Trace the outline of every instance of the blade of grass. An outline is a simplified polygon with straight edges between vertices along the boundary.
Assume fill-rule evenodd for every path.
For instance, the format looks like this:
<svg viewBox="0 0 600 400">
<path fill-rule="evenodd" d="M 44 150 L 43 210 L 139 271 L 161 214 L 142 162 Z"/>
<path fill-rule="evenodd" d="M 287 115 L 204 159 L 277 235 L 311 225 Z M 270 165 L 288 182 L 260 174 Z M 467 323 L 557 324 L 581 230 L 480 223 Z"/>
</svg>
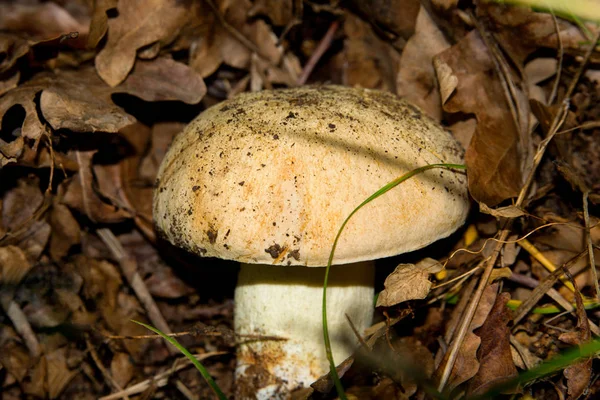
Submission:
<svg viewBox="0 0 600 400">
<path fill-rule="evenodd" d="M 347 400 L 343 387 L 336 369 L 336 365 L 332 353 L 327 321 L 327 312 L 326 297 L 329 274 L 337 245 L 343 230 L 352 216 L 367 204 L 374 200 L 405 181 L 416 175 L 431 169 L 439 168 L 465 170 L 467 166 L 459 164 L 432 164 L 412 170 L 390 182 L 378 190 L 366 199 L 352 211 L 344 221 L 338 231 L 333 243 L 327 265 L 325 273 L 323 288 L 322 315 L 323 334 L 326 353 L 330 367 L 330 373 L 338 394 L 341 400 Z"/>
<path fill-rule="evenodd" d="M 149 330 L 161 336 L 165 340 L 174 346 L 183 354 L 190 360 L 206 381 L 216 395 L 220 400 L 227 400 L 227 396 L 222 392 L 207 370 L 196 357 L 195 357 L 183 346 L 174 338 L 169 336 L 165 334 L 161 331 L 151 326 L 141 322 L 134 320 L 130 320 L 133 322 L 144 327 Z"/>
</svg>

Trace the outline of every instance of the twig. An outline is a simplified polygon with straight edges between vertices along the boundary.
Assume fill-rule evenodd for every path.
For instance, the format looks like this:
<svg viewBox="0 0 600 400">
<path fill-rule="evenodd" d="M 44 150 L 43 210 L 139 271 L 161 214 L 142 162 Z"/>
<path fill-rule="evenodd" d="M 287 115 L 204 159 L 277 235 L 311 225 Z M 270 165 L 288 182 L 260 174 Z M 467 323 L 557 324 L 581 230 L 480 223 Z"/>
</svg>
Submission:
<svg viewBox="0 0 600 400">
<path fill-rule="evenodd" d="M 558 48 L 559 58 L 557 68 L 556 78 L 553 85 L 551 93 L 548 99 L 547 104 L 552 104 L 555 100 L 560 82 L 562 72 L 562 68 L 564 56 L 564 48 L 560 31 L 556 17 L 552 9 L 551 13 L 556 34 L 558 43 Z"/>
<path fill-rule="evenodd" d="M 160 330 L 168 334 L 173 333 L 157 306 L 148 289 L 137 270 L 137 265 L 136 261 L 128 256 L 119 241 L 109 229 L 105 228 L 97 229 L 98 235 L 110 250 L 113 256 L 120 264 L 122 271 L 137 297 L 144 307 L 152 324 Z M 169 346 L 170 353 L 176 351 Z"/>
<path fill-rule="evenodd" d="M 338 20 L 335 20 L 329 27 L 326 33 L 323 37 L 307 62 L 301 74 L 298 78 L 297 83 L 299 85 L 305 84 L 308 78 L 316 66 L 318 62 L 330 46 L 332 42 L 334 36 L 340 24 Z"/>
<path fill-rule="evenodd" d="M 443 369 L 438 387 L 440 393 L 444 389 L 456 360 L 458 356 L 458 352 L 466 335 L 483 293 L 486 288 L 501 249 L 503 245 L 502 242 L 508 238 L 512 224 L 512 220 L 509 220 L 502 229 L 499 236 L 499 241 L 488 261 L 478 286 L 469 304 L 459 328 L 458 332 L 449 349 L 449 355 Z M 565 95 L 562 106 L 555 116 L 547 137 L 540 144 L 533 160 L 533 165 L 514 205 L 521 208 L 528 193 L 534 178 L 537 169 L 543 157 L 547 146 L 564 122 L 568 114 L 569 100 L 582 73 L 594 49 L 594 45 L 600 38 L 600 32 L 598 32 L 595 39 L 588 50 L 584 59 L 572 81 Z"/>
</svg>

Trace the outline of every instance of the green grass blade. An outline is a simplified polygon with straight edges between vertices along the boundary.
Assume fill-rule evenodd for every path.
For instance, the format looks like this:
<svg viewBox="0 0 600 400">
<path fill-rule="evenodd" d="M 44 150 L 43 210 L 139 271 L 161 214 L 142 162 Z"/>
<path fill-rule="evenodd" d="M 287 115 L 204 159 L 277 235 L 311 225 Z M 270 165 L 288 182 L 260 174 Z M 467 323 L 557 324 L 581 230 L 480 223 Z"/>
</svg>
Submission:
<svg viewBox="0 0 600 400">
<path fill-rule="evenodd" d="M 322 314 L 323 335 L 326 352 L 330 367 L 330 373 L 338 394 L 341 400 L 347 400 L 343 387 L 336 369 L 336 365 L 332 353 L 327 321 L 327 308 L 326 299 L 328 279 L 330 270 L 339 239 L 343 230 L 352 216 L 367 204 L 384 194 L 398 185 L 416 175 L 431 169 L 439 168 L 465 170 L 467 166 L 459 164 L 431 164 L 413 170 L 390 182 L 378 190 L 366 199 L 352 211 L 342 224 L 334 240 L 328 261 L 325 273 L 323 289 Z"/>
<path fill-rule="evenodd" d="M 222 392 L 207 370 L 196 357 L 195 357 L 183 346 L 174 338 L 169 336 L 165 334 L 161 331 L 151 326 L 141 322 L 134 320 L 130 320 L 133 322 L 144 327 L 149 330 L 161 336 L 165 340 L 174 346 L 191 361 L 196 368 L 220 400 L 227 400 L 227 396 Z"/>
</svg>

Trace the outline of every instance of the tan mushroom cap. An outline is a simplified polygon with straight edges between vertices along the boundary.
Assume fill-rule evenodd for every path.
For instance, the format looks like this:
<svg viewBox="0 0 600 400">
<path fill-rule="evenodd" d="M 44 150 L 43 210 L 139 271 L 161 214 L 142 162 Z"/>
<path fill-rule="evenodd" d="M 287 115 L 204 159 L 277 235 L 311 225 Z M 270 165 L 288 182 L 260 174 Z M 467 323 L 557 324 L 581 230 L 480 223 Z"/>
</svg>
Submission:
<svg viewBox="0 0 600 400">
<path fill-rule="evenodd" d="M 450 134 L 414 106 L 392 94 L 379 91 L 335 86 L 324 86 L 246 93 L 209 108 L 187 126 L 175 139 L 160 168 L 154 200 L 154 216 L 157 230 L 171 242 L 198 254 L 249 263 L 318 266 L 326 265 L 334 238 L 344 219 L 365 199 L 390 181 L 415 168 L 434 163 L 463 163 L 463 150 Z M 468 210 L 466 175 L 443 169 L 432 169 L 405 182 L 361 209 L 348 223 L 337 247 L 334 264 L 343 264 L 386 257 L 418 249 L 450 234 L 464 223 Z"/>
</svg>

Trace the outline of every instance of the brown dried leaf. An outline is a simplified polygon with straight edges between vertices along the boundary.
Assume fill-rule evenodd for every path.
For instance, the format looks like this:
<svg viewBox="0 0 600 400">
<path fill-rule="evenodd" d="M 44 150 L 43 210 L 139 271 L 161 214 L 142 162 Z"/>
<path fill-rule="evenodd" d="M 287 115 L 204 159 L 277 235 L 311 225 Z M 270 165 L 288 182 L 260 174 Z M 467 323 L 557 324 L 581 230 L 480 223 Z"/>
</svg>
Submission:
<svg viewBox="0 0 600 400">
<path fill-rule="evenodd" d="M 481 339 L 481 344 L 478 352 L 478 356 L 480 363 L 479 371 L 469 383 L 468 396 L 475 396 L 484 394 L 488 389 L 497 384 L 515 377 L 517 374 L 517 370 L 513 362 L 509 343 L 510 331 L 508 325 L 512 317 L 510 310 L 506 307 L 506 303 L 511 299 L 509 293 L 501 293 L 496 299 L 495 303 L 484 324 L 478 329 L 477 334 Z"/>
<path fill-rule="evenodd" d="M 179 100 L 189 104 L 196 104 L 203 98 L 206 92 L 206 87 L 201 76 L 185 64 L 178 62 L 166 57 L 162 57 L 152 61 L 138 61 L 130 74 L 123 83 L 116 87 L 113 91 L 128 93 L 147 101 L 156 101 Z"/>
<path fill-rule="evenodd" d="M 489 29 L 497 36 L 500 43 L 519 62 L 523 62 L 531 52 L 543 47 L 554 49 L 562 47 L 567 54 L 575 54 L 579 55 L 583 53 L 581 44 L 589 40 L 577 25 L 560 18 L 556 18 L 561 42 L 559 46 L 552 14 L 545 12 L 536 12 L 527 7 L 509 6 L 492 2 L 482 2 L 477 2 L 477 13 L 478 17 L 488 20 Z M 585 29 L 594 30 L 593 26 L 591 25 Z"/>
<path fill-rule="evenodd" d="M 472 332 L 483 325 L 493 306 L 497 295 L 498 284 L 492 284 L 485 289 L 480 302 L 464 339 L 448 381 L 447 389 L 450 391 L 475 376 L 481 367 L 477 357 L 477 352 L 481 342 L 481 338 Z M 439 365 L 443 366 L 446 362 L 443 362 Z"/>
<path fill-rule="evenodd" d="M 567 381 L 568 395 L 568 400 L 574 400 L 580 397 L 590 385 L 592 372 L 592 358 L 575 363 L 565 369 L 563 373 Z M 590 326 L 584 306 L 583 299 L 578 289 L 574 293 L 576 303 L 577 323 L 575 331 L 564 333 L 558 337 L 562 341 L 574 345 L 579 345 L 587 343 L 591 340 L 591 335 Z"/>
<path fill-rule="evenodd" d="M 506 206 L 493 209 L 489 207 L 483 203 L 479 203 L 481 213 L 489 214 L 497 218 L 517 218 L 527 214 L 522 210 L 522 209 L 513 205 Z"/>
<path fill-rule="evenodd" d="M 13 107 L 19 105 L 25 110 L 26 115 L 21 128 L 20 135 L 26 138 L 36 140 L 40 138 L 45 132 L 44 126 L 41 122 L 37 113 L 37 106 L 35 102 L 35 97 L 45 88 L 49 85 L 50 81 L 48 75 L 44 74 L 37 77 L 7 92 L 4 96 L 0 97 L 0 123 L 8 111 Z"/>
<path fill-rule="evenodd" d="M 20 179 L 16 187 L 8 191 L 3 198 L 2 217 L 1 222 L 2 226 L 8 230 L 15 231 L 24 226 L 32 218 L 34 214 L 42 205 L 44 197 L 39 187 L 39 179 L 33 178 L 31 179 Z"/>
<path fill-rule="evenodd" d="M 432 60 L 436 60 L 434 56 L 447 49 L 450 45 L 444 35 L 439 29 L 425 8 L 421 7 L 416 22 L 416 32 L 408 41 L 401 55 L 400 70 L 397 79 L 397 89 L 398 93 L 422 108 L 430 116 L 439 121 L 443 117 L 438 84 L 438 78 L 441 84 L 448 81 L 439 75 L 437 79 Z"/>
<path fill-rule="evenodd" d="M 134 366 L 132 363 L 128 354 L 123 352 L 118 352 L 113 355 L 110 366 L 110 371 L 115 381 L 118 385 L 122 387 L 126 387 L 127 383 L 133 378 L 134 372 Z"/>
<path fill-rule="evenodd" d="M 344 43 L 344 65 L 342 81 L 346 85 L 352 86 L 356 85 L 367 88 L 374 88 L 396 92 L 396 80 L 400 59 L 398 53 L 387 43 L 381 40 L 374 32 L 370 25 L 351 13 L 347 13 L 344 25 L 344 32 L 346 36 Z"/>
<path fill-rule="evenodd" d="M 273 25 L 278 26 L 286 25 L 290 23 L 298 16 L 302 16 L 303 6 L 303 2 L 295 0 L 255 0 L 252 7 L 248 12 L 248 17 L 253 18 L 259 15 L 267 16 Z"/>
<path fill-rule="evenodd" d="M 18 247 L 11 245 L 4 247 L 0 247 L 0 283 L 5 284 L 17 285 L 32 267 L 31 263 L 28 259 L 24 251 Z"/>
<path fill-rule="evenodd" d="M 428 294 L 431 288 L 432 284 L 428 279 L 430 274 L 440 272 L 443 268 L 440 263 L 430 258 L 427 258 L 416 264 L 399 264 L 396 268 L 386 279 L 384 283 L 384 289 L 380 293 L 377 300 L 376 307 L 390 307 L 405 301 L 425 298 Z"/>
<path fill-rule="evenodd" d="M 23 152 L 24 146 L 24 140 L 22 136 L 16 137 L 16 139 L 9 143 L 7 143 L 0 139 L 0 168 L 10 163 L 16 162 Z"/>
<path fill-rule="evenodd" d="M 158 123 L 152 126 L 151 143 L 150 149 L 139 165 L 137 173 L 140 179 L 149 183 L 153 184 L 161 161 L 166 153 L 172 140 L 185 126 L 185 124 L 176 122 L 166 122 L 162 123 Z"/>
<path fill-rule="evenodd" d="M 459 112 L 476 115 L 477 121 L 477 128 L 465 155 L 469 180 L 470 193 L 476 200 L 492 206 L 507 198 L 516 196 L 521 187 L 520 154 L 520 142 L 518 130 L 513 122 L 512 115 L 506 103 L 501 84 L 495 74 L 494 66 L 487 48 L 476 31 L 472 31 L 455 45 L 438 56 L 440 60 L 449 66 L 458 80 L 456 91 L 444 105 L 444 110 L 452 113 Z"/>
<path fill-rule="evenodd" d="M 31 3 L 27 4 L 17 2 L 2 4 L 2 13 L 0 13 L 0 30 L 19 32 L 19 34 L 26 34 L 30 40 L 38 42 L 52 39 L 71 32 L 77 32 L 81 35 L 87 35 L 89 21 L 86 16 L 79 15 L 79 21 L 64 8 L 57 4 L 50 2 Z"/>
<path fill-rule="evenodd" d="M 22 340 L 14 333 L 14 338 L 10 340 L 4 340 L 0 347 L 0 363 L 18 382 L 22 382 L 26 376 L 31 365 L 31 356 L 24 346 L 23 346 L 18 343 Z M 3 331 L 7 332 L 12 330 L 8 328 L 3 329 Z M 7 335 L 3 332 L 3 336 Z"/>
<path fill-rule="evenodd" d="M 173 41 L 181 29 L 188 21 L 193 12 L 186 6 L 190 3 L 184 3 L 174 0 L 131 0 L 124 2 L 119 2 L 117 6 L 118 16 L 108 20 L 108 39 L 104 47 L 98 54 L 95 60 L 96 69 L 101 78 L 109 85 L 113 87 L 123 82 L 135 64 L 137 50 L 157 42 L 163 46 Z"/>
<path fill-rule="evenodd" d="M 58 397 L 77 373 L 77 371 L 72 371 L 68 368 L 66 360 L 66 346 L 44 356 L 47 364 L 47 385 L 49 398 L 54 399 Z"/>
<path fill-rule="evenodd" d="M 0 74 L 3 74 L 13 67 L 17 60 L 29 52 L 30 45 L 26 40 L 11 34 L 2 33 L 0 36 Z M 0 92 L 1 95 L 4 92 Z"/>
<path fill-rule="evenodd" d="M 107 13 L 108 11 L 117 7 L 118 0 L 95 0 L 91 19 L 87 45 L 90 48 L 95 48 L 106 33 L 108 26 L 108 18 Z"/>
<path fill-rule="evenodd" d="M 100 198 L 94 187 L 94 176 L 92 170 L 92 158 L 95 151 L 87 152 L 76 152 L 80 167 L 79 172 L 68 181 L 63 184 L 66 188 L 65 194 L 61 202 L 66 205 L 77 210 L 95 222 L 111 223 L 120 222 L 132 216 L 128 211 L 107 203 Z"/>
<path fill-rule="evenodd" d="M 135 118 L 128 114 L 119 107 L 113 104 L 110 98 L 111 91 L 96 75 L 91 69 L 81 69 L 74 72 L 61 73 L 42 92 L 40 100 L 40 107 L 44 117 L 54 129 L 68 129 L 78 132 L 93 132 L 97 131 L 116 132 L 123 127 L 135 123 Z"/>
<path fill-rule="evenodd" d="M 413 0 L 353 0 L 349 2 L 370 22 L 382 30 L 390 32 L 396 36 L 400 36 L 406 39 L 412 36 L 415 30 L 419 30 L 415 26 L 420 7 L 420 2 Z"/>
<path fill-rule="evenodd" d="M 214 15 L 215 10 L 208 8 L 196 14 L 202 18 L 193 24 L 200 25 L 204 24 L 207 28 L 195 39 L 191 48 L 189 65 L 203 77 L 210 75 L 223 63 L 239 69 L 246 69 L 250 67 L 253 50 L 247 47 L 236 38 L 228 29 L 224 28 Z M 223 0 L 216 3 L 220 15 L 229 25 L 233 29 L 249 40 L 260 56 L 271 65 L 278 65 L 282 56 L 282 52 L 278 46 L 276 38 L 268 25 L 262 19 L 248 20 L 248 13 L 253 5 L 249 0 L 235 1 Z"/>
<path fill-rule="evenodd" d="M 55 201 L 50 212 L 49 220 L 48 221 L 52 228 L 52 233 L 50 239 L 50 245 L 49 252 L 52 259 L 56 261 L 59 260 L 67 255 L 71 247 L 80 243 L 80 227 L 79 225 L 67 207 Z"/>
</svg>

